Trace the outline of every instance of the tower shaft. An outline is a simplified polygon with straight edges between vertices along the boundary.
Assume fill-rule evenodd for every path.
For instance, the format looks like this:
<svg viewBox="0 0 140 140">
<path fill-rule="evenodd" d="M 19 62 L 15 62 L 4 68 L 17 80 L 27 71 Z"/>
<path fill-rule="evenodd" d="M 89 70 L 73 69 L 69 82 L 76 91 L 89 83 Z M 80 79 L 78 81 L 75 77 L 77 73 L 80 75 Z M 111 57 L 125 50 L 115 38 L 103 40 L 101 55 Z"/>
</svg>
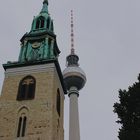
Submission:
<svg viewBox="0 0 140 140">
<path fill-rule="evenodd" d="M 70 114 L 69 122 L 70 120 L 69 125 L 69 140 L 80 140 L 80 131 L 79 122 L 79 118 L 78 103 L 78 94 L 79 96 L 77 88 L 71 88 L 69 92 L 70 101 L 70 105 L 69 112 L 70 110 L 69 114 Z"/>
</svg>

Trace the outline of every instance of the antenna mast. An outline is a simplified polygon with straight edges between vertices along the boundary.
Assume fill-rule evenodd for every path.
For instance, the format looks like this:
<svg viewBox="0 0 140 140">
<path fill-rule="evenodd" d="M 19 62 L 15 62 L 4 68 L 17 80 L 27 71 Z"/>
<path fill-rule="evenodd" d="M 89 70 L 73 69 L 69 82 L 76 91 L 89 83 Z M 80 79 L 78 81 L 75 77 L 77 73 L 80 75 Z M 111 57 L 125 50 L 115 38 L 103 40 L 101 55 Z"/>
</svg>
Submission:
<svg viewBox="0 0 140 140">
<path fill-rule="evenodd" d="M 73 10 L 71 10 L 71 54 L 75 54 L 74 43 L 74 23 L 73 20 L 74 22 L 73 17 Z"/>
</svg>

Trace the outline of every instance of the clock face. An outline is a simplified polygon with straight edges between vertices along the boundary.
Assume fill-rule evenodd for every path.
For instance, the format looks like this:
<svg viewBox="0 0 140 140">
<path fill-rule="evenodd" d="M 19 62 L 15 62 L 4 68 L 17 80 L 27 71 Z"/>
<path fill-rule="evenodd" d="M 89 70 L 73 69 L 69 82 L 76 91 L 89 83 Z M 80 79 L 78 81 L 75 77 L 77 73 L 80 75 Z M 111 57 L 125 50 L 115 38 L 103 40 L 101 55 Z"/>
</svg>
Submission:
<svg viewBox="0 0 140 140">
<path fill-rule="evenodd" d="M 32 48 L 35 48 L 33 49 L 38 48 L 41 46 L 41 43 L 39 42 L 36 42 L 32 43 Z"/>
</svg>

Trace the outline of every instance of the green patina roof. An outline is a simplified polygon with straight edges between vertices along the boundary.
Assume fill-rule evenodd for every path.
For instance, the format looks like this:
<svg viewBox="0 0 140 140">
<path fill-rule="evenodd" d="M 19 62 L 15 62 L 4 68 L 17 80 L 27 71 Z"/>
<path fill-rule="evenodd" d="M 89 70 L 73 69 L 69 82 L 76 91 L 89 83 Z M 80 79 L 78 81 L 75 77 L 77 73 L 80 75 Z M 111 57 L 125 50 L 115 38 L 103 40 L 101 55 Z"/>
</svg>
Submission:
<svg viewBox="0 0 140 140">
<path fill-rule="evenodd" d="M 50 25 L 48 29 L 47 30 L 51 31 L 52 33 L 53 31 L 53 20 L 52 20 L 48 11 L 48 0 L 44 0 L 42 9 L 40 13 L 38 14 L 40 15 L 35 16 L 32 23 L 31 33 L 38 32 L 43 32 L 45 30 L 47 29 L 46 28 L 49 21 L 50 23 Z M 41 30 L 36 30 L 36 24 L 40 17 L 40 19 L 43 18 L 44 18 L 44 21 L 46 25 L 45 27 L 40 29 Z"/>
<path fill-rule="evenodd" d="M 44 0 L 43 2 L 43 6 L 41 11 L 38 15 L 34 17 L 32 24 L 31 31 L 23 36 L 21 40 L 21 49 L 19 57 L 19 62 L 25 62 L 32 61 L 30 62 L 41 60 L 48 60 L 53 58 L 57 58 L 60 52 L 58 48 L 56 39 L 56 35 L 54 34 L 53 21 L 50 16 L 48 10 L 48 0 Z"/>
</svg>

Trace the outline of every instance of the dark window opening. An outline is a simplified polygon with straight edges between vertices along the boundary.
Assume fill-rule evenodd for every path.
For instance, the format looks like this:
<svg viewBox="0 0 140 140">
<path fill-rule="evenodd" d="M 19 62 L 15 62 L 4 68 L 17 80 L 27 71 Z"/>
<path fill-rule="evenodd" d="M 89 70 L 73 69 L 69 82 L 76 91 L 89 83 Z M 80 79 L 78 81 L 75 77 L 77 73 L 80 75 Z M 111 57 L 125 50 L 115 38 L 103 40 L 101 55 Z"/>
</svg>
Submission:
<svg viewBox="0 0 140 140">
<path fill-rule="evenodd" d="M 45 22 L 44 17 L 39 17 L 36 22 L 36 29 L 44 28 L 44 26 Z"/>
<path fill-rule="evenodd" d="M 24 95 L 25 97 L 26 88 L 27 90 L 27 85 L 23 84 L 21 89 L 20 90 L 20 95 L 21 93 L 20 97 L 21 99 L 25 98 Z"/>
<path fill-rule="evenodd" d="M 51 23 L 51 30 L 53 31 L 54 30 L 53 23 L 52 21 Z"/>
<path fill-rule="evenodd" d="M 57 111 L 60 117 L 61 107 L 61 98 L 59 88 L 57 91 L 57 105 L 56 103 L 57 107 L 56 105 Z"/>
<path fill-rule="evenodd" d="M 23 119 L 23 120 L 22 133 L 22 137 L 26 136 L 25 135 L 26 124 L 26 120 L 27 120 L 25 116 Z"/>
<path fill-rule="evenodd" d="M 44 26 L 44 19 L 41 19 L 41 23 L 40 28 L 43 28 Z"/>
<path fill-rule="evenodd" d="M 52 41 L 49 37 L 48 41 L 48 45 L 51 46 L 51 43 Z"/>
<path fill-rule="evenodd" d="M 29 93 L 28 96 L 29 99 L 33 99 L 34 98 L 34 94 L 33 94 L 35 87 L 34 89 L 34 84 L 30 84 L 28 90 Z"/>
<path fill-rule="evenodd" d="M 23 100 L 29 100 L 34 99 L 35 93 L 35 89 L 36 83 L 35 79 L 31 76 L 28 76 L 26 77 L 20 82 L 18 91 L 17 100 L 20 100 L 18 101 Z"/>
<path fill-rule="evenodd" d="M 27 119 L 24 115 L 24 117 L 20 117 L 19 120 L 18 124 L 17 137 L 24 137 L 25 135 L 26 125 Z"/>
<path fill-rule="evenodd" d="M 21 128 L 22 118 L 20 116 L 19 120 L 18 125 L 17 137 L 20 137 Z"/>
<path fill-rule="evenodd" d="M 38 19 L 36 23 L 36 29 L 38 29 L 40 24 L 40 20 Z"/>
<path fill-rule="evenodd" d="M 49 30 L 50 23 L 50 19 L 48 17 L 47 22 L 47 27 Z"/>
</svg>

